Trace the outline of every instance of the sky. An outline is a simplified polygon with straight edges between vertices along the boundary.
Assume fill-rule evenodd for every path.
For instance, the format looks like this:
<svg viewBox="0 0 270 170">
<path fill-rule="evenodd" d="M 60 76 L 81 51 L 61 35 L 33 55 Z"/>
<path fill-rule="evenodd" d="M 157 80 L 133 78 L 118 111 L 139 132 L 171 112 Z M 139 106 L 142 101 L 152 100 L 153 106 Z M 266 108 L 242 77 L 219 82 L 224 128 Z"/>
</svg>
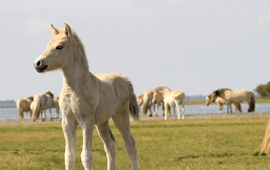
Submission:
<svg viewBox="0 0 270 170">
<path fill-rule="evenodd" d="M 15 100 L 32 96 L 38 93 L 44 93 L 49 90 L 57 96 L 61 93 L 63 79 L 61 70 L 42 74 L 36 72 L 33 65 L 34 61 L 42 54 L 53 35 L 50 29 L 50 23 L 59 29 L 66 23 L 75 30 L 85 46 L 90 72 L 94 74 L 112 72 L 126 74 L 133 84 L 136 96 L 138 96 L 148 89 L 152 89 L 161 86 L 167 86 L 173 91 L 177 89 L 183 90 L 186 95 L 207 95 L 217 89 L 226 87 L 235 90 L 247 89 L 252 91 L 260 84 L 267 83 L 270 79 L 270 0 L 264 0 L 159 0 L 135 0 L 63 1 L 46 0 L 41 2 L 33 0 L 15 1 L 10 0 L 0 4 L 0 19 L 1 23 L 0 38 L 1 61 L 0 66 L 0 100 Z"/>
</svg>

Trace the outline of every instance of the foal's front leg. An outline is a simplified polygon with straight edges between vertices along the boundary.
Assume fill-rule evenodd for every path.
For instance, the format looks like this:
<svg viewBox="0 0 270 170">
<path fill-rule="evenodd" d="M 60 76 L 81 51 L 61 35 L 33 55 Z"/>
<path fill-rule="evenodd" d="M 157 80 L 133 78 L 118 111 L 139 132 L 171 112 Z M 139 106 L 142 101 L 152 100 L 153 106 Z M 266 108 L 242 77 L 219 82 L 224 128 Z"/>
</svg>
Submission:
<svg viewBox="0 0 270 170">
<path fill-rule="evenodd" d="M 82 130 L 83 136 L 83 147 L 81 155 L 81 160 L 83 164 L 85 170 L 90 170 L 92 169 L 93 159 L 91 148 L 92 148 L 93 130 L 94 130 L 94 119 L 93 115 L 91 118 L 90 116 L 88 117 L 83 119 L 79 121 L 79 124 Z"/>
<path fill-rule="evenodd" d="M 63 115 L 62 122 L 62 127 L 65 138 L 65 164 L 66 170 L 73 170 L 76 158 L 76 132 L 77 124 L 76 119 L 72 116 L 67 117 L 66 115 Z"/>
</svg>

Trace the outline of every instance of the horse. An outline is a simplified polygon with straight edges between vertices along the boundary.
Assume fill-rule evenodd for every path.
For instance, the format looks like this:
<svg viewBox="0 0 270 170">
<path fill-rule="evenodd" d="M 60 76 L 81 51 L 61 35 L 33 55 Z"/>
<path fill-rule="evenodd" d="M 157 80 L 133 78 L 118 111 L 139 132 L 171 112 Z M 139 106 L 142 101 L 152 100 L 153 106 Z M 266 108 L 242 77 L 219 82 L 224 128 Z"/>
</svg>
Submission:
<svg viewBox="0 0 270 170">
<path fill-rule="evenodd" d="M 153 117 L 152 116 L 151 106 L 153 106 L 155 114 L 155 116 L 157 116 L 158 106 L 162 106 L 163 113 L 162 113 L 164 116 L 164 103 L 162 99 L 158 101 L 158 102 L 154 104 L 153 102 L 152 104 L 153 95 L 155 91 L 159 91 L 164 89 L 168 89 L 171 90 L 167 87 L 158 87 L 154 89 L 149 89 L 144 92 L 141 96 L 142 96 L 140 101 L 140 102 L 144 102 L 139 104 L 142 105 L 142 114 L 145 115 L 147 114 L 147 110 L 148 111 L 150 112 L 149 117 Z M 168 113 L 170 113 L 170 106 L 168 109 Z"/>
<path fill-rule="evenodd" d="M 19 117 L 22 119 L 24 119 L 24 114 L 22 113 L 26 112 L 26 118 L 27 116 L 28 111 L 29 113 L 29 119 L 31 119 L 32 115 L 32 109 L 31 111 L 30 106 L 33 100 L 33 98 L 34 97 L 30 96 L 26 99 L 21 98 L 17 100 L 16 105 L 17 108 L 19 112 Z"/>
<path fill-rule="evenodd" d="M 215 100 L 215 101 L 217 104 L 219 108 L 219 113 L 223 113 L 223 105 L 227 105 L 227 104 L 221 97 L 217 97 Z M 238 110 L 241 114 L 242 113 L 241 104 L 239 103 L 234 103 L 235 107 L 235 114 Z M 209 106 L 212 100 L 211 101 L 211 97 L 209 94 L 206 98 L 206 105 Z M 231 104 L 229 107 L 231 111 L 232 114 L 232 111 Z"/>
<path fill-rule="evenodd" d="M 77 124 L 81 127 L 83 135 L 83 141 L 81 159 L 83 165 L 85 169 L 92 169 L 93 160 L 92 151 L 92 144 L 94 125 L 99 135 L 103 142 L 107 157 L 107 169 L 116 169 L 116 140 L 110 129 L 108 121 L 111 117 L 121 134 L 125 144 L 125 147 L 130 159 L 133 170 L 139 169 L 137 158 L 137 153 L 136 142 L 130 131 L 130 117 L 134 122 L 139 122 L 139 107 L 137 103 L 132 83 L 126 75 L 114 73 L 102 73 L 95 75 L 90 72 L 85 50 L 81 40 L 74 30 L 66 23 L 59 31 L 51 25 L 51 29 L 54 36 L 47 46 L 46 50 L 35 60 L 34 66 L 38 73 L 43 73 L 55 70 L 61 69 L 63 73 L 63 85 L 61 93 L 59 97 L 59 105 L 62 112 L 62 127 L 65 138 L 65 166 L 67 170 L 74 169 L 76 157 L 76 134 Z"/>
<path fill-rule="evenodd" d="M 169 89 L 165 89 L 161 90 L 156 90 L 153 95 L 153 99 L 152 102 L 155 103 L 159 101 L 159 100 L 163 100 L 165 109 L 165 118 L 163 119 L 167 120 L 168 108 L 171 107 L 177 107 L 178 115 L 178 119 L 181 119 L 180 108 L 180 104 L 182 107 L 182 119 L 184 119 L 185 105 L 185 94 L 182 90 L 178 90 L 172 91 Z"/>
<path fill-rule="evenodd" d="M 147 106 L 147 110 L 146 115 L 148 111 L 149 115 L 150 118 L 152 116 L 152 112 L 151 107 L 152 106 L 154 111 L 154 115 L 157 116 L 158 106 L 162 106 L 162 115 L 164 115 L 164 111 L 163 102 L 160 102 L 156 104 L 153 104 L 151 101 Z M 144 101 L 143 98 L 143 94 L 139 96 L 138 99 L 138 105 L 141 106 L 142 106 Z"/>
<path fill-rule="evenodd" d="M 217 97 L 222 97 L 220 98 L 224 99 L 227 104 L 227 113 L 229 113 L 229 107 L 231 104 L 232 103 L 240 103 L 244 101 L 245 101 L 248 103 L 249 107 L 248 112 L 253 112 L 255 109 L 255 97 L 254 93 L 249 90 L 244 89 L 242 90 L 237 91 L 233 91 L 230 89 L 226 88 L 222 88 L 217 90 L 216 90 L 211 93 L 210 96 L 212 101 L 214 102 Z"/>
<path fill-rule="evenodd" d="M 49 109 L 50 111 L 50 118 L 52 122 L 51 110 L 50 109 L 54 104 L 54 95 L 49 91 L 48 90 L 45 94 L 41 93 L 39 93 L 34 96 L 34 100 L 31 104 L 31 109 L 33 112 L 33 121 L 37 120 L 39 118 L 40 112 L 44 112 L 43 113 L 42 121 L 45 121 L 46 116 L 45 113 L 46 109 Z"/>
<path fill-rule="evenodd" d="M 55 118 L 59 118 L 59 97 L 57 97 L 53 99 L 54 104 L 52 105 L 54 106 L 51 106 L 50 111 L 51 113 L 51 109 L 54 108 L 56 109 L 55 116 Z"/>
</svg>

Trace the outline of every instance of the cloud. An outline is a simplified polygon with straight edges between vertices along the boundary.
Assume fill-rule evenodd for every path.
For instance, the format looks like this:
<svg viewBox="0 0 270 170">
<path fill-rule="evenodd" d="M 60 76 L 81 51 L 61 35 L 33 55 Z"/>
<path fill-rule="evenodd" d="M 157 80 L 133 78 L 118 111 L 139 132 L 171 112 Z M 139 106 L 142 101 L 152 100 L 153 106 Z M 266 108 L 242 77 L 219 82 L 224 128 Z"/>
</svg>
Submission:
<svg viewBox="0 0 270 170">
<path fill-rule="evenodd" d="M 161 3 L 166 4 L 183 4 L 188 3 L 194 0 L 162 0 Z"/>
<path fill-rule="evenodd" d="M 270 23 L 270 10 L 269 10 L 267 15 L 263 17 L 259 17 L 258 22 L 259 25 L 263 25 L 265 23 Z"/>
<path fill-rule="evenodd" d="M 42 22 L 37 20 L 32 20 L 28 22 L 27 25 L 27 33 L 30 35 L 36 35 L 41 34 L 50 30 L 50 23 L 46 22 Z"/>
</svg>

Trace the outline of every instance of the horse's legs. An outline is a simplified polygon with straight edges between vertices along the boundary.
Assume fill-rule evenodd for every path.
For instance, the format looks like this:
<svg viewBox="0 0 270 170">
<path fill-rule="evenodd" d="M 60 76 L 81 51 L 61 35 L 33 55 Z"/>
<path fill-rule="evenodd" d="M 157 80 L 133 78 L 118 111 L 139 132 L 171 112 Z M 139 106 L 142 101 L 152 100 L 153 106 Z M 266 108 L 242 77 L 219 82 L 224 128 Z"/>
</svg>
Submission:
<svg viewBox="0 0 270 170">
<path fill-rule="evenodd" d="M 230 104 L 227 104 L 227 114 L 229 114 L 229 108 Z"/>
<path fill-rule="evenodd" d="M 29 119 L 33 118 L 32 117 L 32 111 L 30 111 L 29 114 Z"/>
<path fill-rule="evenodd" d="M 46 112 L 45 108 L 42 112 L 43 112 L 42 117 L 42 121 L 45 121 L 46 117 L 45 110 Z"/>
<path fill-rule="evenodd" d="M 137 153 L 136 142 L 132 135 L 130 131 L 129 120 L 129 113 L 130 112 L 126 111 L 122 114 L 117 114 L 113 116 L 113 119 L 114 123 L 120 132 L 124 141 L 125 145 L 125 147 L 129 156 L 131 162 L 132 168 L 134 170 L 138 170 L 139 168 L 137 158 Z"/>
<path fill-rule="evenodd" d="M 108 122 L 106 122 L 100 125 L 96 126 L 97 130 L 98 133 L 104 144 L 104 148 L 106 152 L 107 158 L 107 169 L 109 170 L 116 169 L 116 153 L 117 149 L 116 144 L 116 140 L 111 131 L 109 127 L 109 126 Z"/>
<path fill-rule="evenodd" d="M 89 170 L 92 169 L 93 159 L 91 148 L 92 148 L 93 131 L 94 129 L 94 121 L 93 116 L 91 117 L 84 118 L 84 119 L 79 121 L 79 124 L 82 130 L 83 136 L 83 147 L 81 155 L 81 160 L 83 164 L 85 170 Z"/>
<path fill-rule="evenodd" d="M 219 109 L 219 113 L 223 113 L 223 104 L 219 104 L 218 102 Z"/>
<path fill-rule="evenodd" d="M 50 114 L 50 118 L 52 122 L 53 121 L 51 112 L 51 108 L 49 110 Z"/>
<path fill-rule="evenodd" d="M 156 106 L 153 106 L 154 111 L 154 115 L 157 116 L 158 108 L 158 104 L 154 105 Z"/>
<path fill-rule="evenodd" d="M 147 109 L 149 113 L 149 117 L 152 117 L 152 112 L 151 107 L 150 105 Z"/>
<path fill-rule="evenodd" d="M 164 120 L 167 120 L 168 108 L 169 107 L 170 107 L 168 104 L 164 103 L 165 111 L 165 115 Z"/>
<path fill-rule="evenodd" d="M 75 119 L 75 117 L 69 117 L 63 116 L 62 119 L 62 127 L 65 139 L 65 164 L 66 170 L 73 170 L 76 158 L 76 133 L 77 123 Z"/>
<path fill-rule="evenodd" d="M 178 113 L 178 120 L 181 119 L 180 110 L 180 108 L 178 104 L 177 103 L 176 101 L 176 105 Z M 174 110 L 175 110 L 175 109 L 174 108 Z"/>
</svg>

